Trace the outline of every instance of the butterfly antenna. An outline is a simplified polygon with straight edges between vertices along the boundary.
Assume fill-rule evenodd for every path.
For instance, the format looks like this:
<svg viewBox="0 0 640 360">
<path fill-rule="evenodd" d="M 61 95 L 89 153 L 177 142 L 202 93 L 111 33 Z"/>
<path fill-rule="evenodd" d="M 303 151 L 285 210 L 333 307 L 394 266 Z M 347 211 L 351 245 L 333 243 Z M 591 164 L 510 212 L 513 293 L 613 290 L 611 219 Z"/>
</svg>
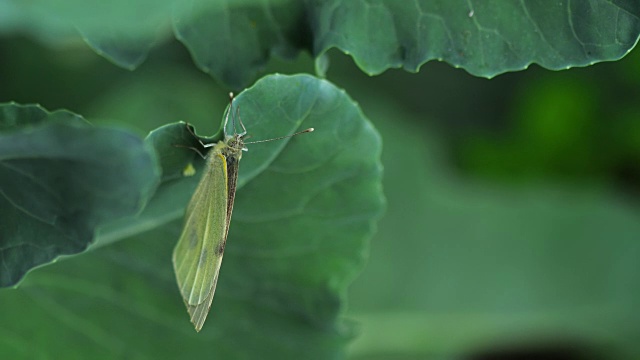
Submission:
<svg viewBox="0 0 640 360">
<path fill-rule="evenodd" d="M 229 95 L 230 98 L 229 111 L 227 115 L 228 117 L 229 113 L 232 113 L 233 109 L 233 104 L 234 96 L 233 92 L 230 92 Z M 234 132 L 234 136 L 236 133 L 236 118 L 237 114 L 234 116 L 232 116 L 232 124 Z"/>
<path fill-rule="evenodd" d="M 222 128 L 226 129 L 228 123 L 229 115 L 230 111 L 231 113 L 233 101 L 234 95 L 231 91 L 229 94 L 230 99 L 230 103 L 229 108 L 226 113 L 224 125 L 224 127 Z M 234 132 L 235 130 L 235 123 L 234 125 Z"/>
<path fill-rule="evenodd" d="M 252 144 L 266 142 L 277 140 L 278 140 L 291 137 L 305 133 L 313 132 L 314 130 L 314 128 L 309 128 L 304 130 L 303 130 L 290 135 L 283 136 L 275 138 L 263 140 L 256 141 L 250 142 L 246 142 L 243 144 Z"/>
</svg>

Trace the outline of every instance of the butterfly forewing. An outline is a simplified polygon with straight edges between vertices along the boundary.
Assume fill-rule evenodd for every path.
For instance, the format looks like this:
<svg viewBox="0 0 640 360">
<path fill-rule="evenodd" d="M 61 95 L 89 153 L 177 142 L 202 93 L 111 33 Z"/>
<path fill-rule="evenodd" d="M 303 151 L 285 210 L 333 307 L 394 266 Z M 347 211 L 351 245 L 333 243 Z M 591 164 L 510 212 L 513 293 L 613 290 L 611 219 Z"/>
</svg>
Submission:
<svg viewBox="0 0 640 360">
<path fill-rule="evenodd" d="M 228 225 L 227 210 L 228 198 L 227 169 L 226 160 L 221 151 L 222 146 L 217 146 L 208 154 L 205 172 L 186 210 L 184 228 L 173 254 L 173 263 L 178 285 L 196 330 L 200 330 L 211 305 L 222 260 Z"/>
</svg>

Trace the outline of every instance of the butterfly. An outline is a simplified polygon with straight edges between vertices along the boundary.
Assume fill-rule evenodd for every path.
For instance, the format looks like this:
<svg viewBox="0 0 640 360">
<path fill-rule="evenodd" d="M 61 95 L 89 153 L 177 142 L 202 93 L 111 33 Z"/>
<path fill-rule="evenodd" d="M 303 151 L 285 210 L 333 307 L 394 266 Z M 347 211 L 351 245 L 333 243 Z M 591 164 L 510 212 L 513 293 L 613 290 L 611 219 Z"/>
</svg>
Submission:
<svg viewBox="0 0 640 360">
<path fill-rule="evenodd" d="M 246 144 L 258 143 L 282 139 L 314 131 L 313 127 L 293 134 L 266 140 L 245 142 L 247 131 L 239 116 L 239 110 L 233 118 L 234 135 L 226 135 L 226 127 L 233 108 L 233 96 L 231 92 L 229 105 L 224 124 L 225 134 L 224 139 L 216 143 L 206 144 L 200 141 L 203 148 L 211 148 L 205 156 L 197 149 L 191 148 L 206 159 L 205 171 L 186 209 L 183 231 L 173 252 L 172 260 L 179 289 L 196 331 L 200 331 L 208 315 L 213 299 L 225 249 L 237 186 L 239 164 L 243 151 L 247 151 Z M 242 129 L 242 133 L 236 133 L 236 117 Z M 186 128 L 195 136 L 190 126 Z"/>
</svg>

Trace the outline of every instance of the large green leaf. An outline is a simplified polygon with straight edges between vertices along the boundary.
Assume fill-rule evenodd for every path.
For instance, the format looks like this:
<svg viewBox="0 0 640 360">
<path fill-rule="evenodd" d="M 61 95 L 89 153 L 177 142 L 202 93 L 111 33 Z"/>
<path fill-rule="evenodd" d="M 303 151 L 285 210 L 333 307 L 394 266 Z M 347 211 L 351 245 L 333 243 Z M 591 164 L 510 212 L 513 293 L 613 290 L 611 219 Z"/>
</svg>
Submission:
<svg viewBox="0 0 640 360">
<path fill-rule="evenodd" d="M 8 308 L 29 309 L 23 312 L 0 313 L 0 333 L 7 346 L 0 346 L 0 356 L 10 358 L 30 358 L 45 353 L 67 358 L 190 358 L 278 359 L 287 358 L 326 359 L 342 357 L 345 343 L 353 336 L 351 328 L 340 319 L 344 309 L 346 287 L 362 269 L 367 241 L 382 210 L 380 150 L 380 137 L 355 104 L 344 92 L 327 82 L 308 76 L 268 76 L 236 98 L 243 121 L 254 140 L 289 134 L 300 128 L 315 127 L 315 132 L 280 141 L 249 145 L 240 164 L 240 182 L 219 282 L 209 319 L 200 333 L 194 331 L 180 297 L 171 268 L 171 250 L 179 237 L 182 213 L 202 170 L 203 160 L 193 151 L 175 145 L 198 146 L 183 123 L 167 125 L 152 132 L 147 140 L 158 152 L 163 169 L 163 183 L 141 215 L 100 231 L 102 245 L 154 226 L 153 232 L 107 246 L 30 274 L 19 289 L 0 292 L 0 302 Z M 196 176 L 184 177 L 183 170 L 191 162 L 197 168 Z M 23 347 L 27 338 L 31 346 Z"/>
<path fill-rule="evenodd" d="M 439 359 L 443 356 L 503 349 L 558 349 L 589 354 L 584 357 L 565 357 L 580 359 L 639 359 L 640 326 L 637 305 L 640 301 L 640 261 L 640 218 L 637 201 L 621 198 L 603 189 L 577 185 L 541 184 L 508 187 L 473 181 L 447 167 L 441 146 L 423 127 L 411 125 L 426 122 L 407 111 L 395 109 L 373 92 L 361 89 L 374 121 L 385 136 L 385 178 L 384 185 L 389 200 L 388 211 L 372 241 L 369 265 L 351 288 L 349 315 L 362 324 L 362 334 L 353 343 L 353 356 L 359 359 Z M 590 357 L 597 351 L 608 355 Z"/>
<path fill-rule="evenodd" d="M 585 0 L 546 3 L 537 1 L 456 1 L 334 0 L 320 1 L 278 0 L 208 1 L 200 0 L 178 1 L 111 1 L 100 7 L 79 0 L 35 1 L 24 2 L 14 0 L 4 5 L 8 22 L 26 28 L 77 27 L 98 52 L 127 68 L 133 68 L 142 62 L 157 36 L 169 36 L 169 25 L 172 20 L 176 37 L 188 47 L 196 63 L 202 70 L 229 85 L 239 88 L 251 82 L 273 54 L 287 58 L 297 55 L 300 50 L 309 51 L 323 63 L 323 54 L 330 49 L 336 48 L 352 56 L 361 69 L 370 74 L 378 74 L 390 68 L 401 67 L 413 72 L 429 60 L 442 60 L 478 76 L 491 77 L 504 72 L 524 69 L 534 62 L 548 69 L 558 70 L 621 58 L 634 46 L 640 33 L 640 4 L 636 1 Z"/>
<path fill-rule="evenodd" d="M 558 2 L 522 1 L 423 1 L 402 2 L 390 0 L 366 1 L 348 1 L 332 0 L 314 6 L 315 19 L 319 22 L 314 26 L 314 50 L 317 55 L 334 46 L 352 56 L 361 69 L 370 74 L 378 74 L 391 67 L 402 67 L 414 72 L 425 62 L 431 60 L 443 60 L 456 67 L 461 67 L 476 76 L 491 77 L 504 72 L 524 69 L 533 63 L 555 70 L 588 65 L 601 61 L 618 59 L 625 55 L 636 43 L 640 34 L 640 3 L 632 1 L 618 1 L 596 0 Z"/>
<path fill-rule="evenodd" d="M 430 60 L 443 60 L 476 76 L 491 77 L 504 72 L 523 69 L 534 63 L 555 70 L 621 58 L 634 46 L 640 34 L 640 5 L 636 2 L 614 3 L 604 0 L 546 3 L 530 1 L 511 2 L 497 1 L 396 1 L 392 0 L 360 1 L 333 0 L 329 1 L 301 1 L 276 2 L 270 6 L 259 5 L 238 7 L 201 9 L 178 20 L 176 30 L 179 38 L 189 49 L 200 68 L 229 84 L 236 86 L 246 84 L 269 58 L 272 52 L 289 57 L 296 54 L 295 49 L 308 49 L 317 57 L 334 47 L 352 56 L 361 69 L 370 74 L 378 74 L 390 68 L 400 67 L 416 72 L 421 65 Z"/>
<path fill-rule="evenodd" d="M 92 242 L 97 227 L 120 218 L 133 215 L 142 209 L 160 179 L 154 154 L 140 139 L 129 133 L 119 130 L 94 127 L 78 116 L 66 111 L 58 111 L 50 113 L 38 106 L 30 105 L 2 104 L 0 108 L 0 208 L 2 212 L 0 219 L 0 286 L 15 285 L 30 268 L 50 262 L 61 255 L 81 252 Z"/>
</svg>

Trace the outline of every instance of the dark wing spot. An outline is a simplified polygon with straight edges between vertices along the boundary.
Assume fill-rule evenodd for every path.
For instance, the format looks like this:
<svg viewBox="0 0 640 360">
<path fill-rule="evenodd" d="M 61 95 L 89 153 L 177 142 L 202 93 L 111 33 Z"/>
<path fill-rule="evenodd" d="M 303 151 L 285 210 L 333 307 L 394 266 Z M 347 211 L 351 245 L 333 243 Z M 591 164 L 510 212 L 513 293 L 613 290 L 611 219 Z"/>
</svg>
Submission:
<svg viewBox="0 0 640 360">
<path fill-rule="evenodd" d="M 223 254 L 226 242 L 227 241 L 222 241 L 217 247 L 215 251 L 215 254 L 219 256 Z"/>
</svg>

